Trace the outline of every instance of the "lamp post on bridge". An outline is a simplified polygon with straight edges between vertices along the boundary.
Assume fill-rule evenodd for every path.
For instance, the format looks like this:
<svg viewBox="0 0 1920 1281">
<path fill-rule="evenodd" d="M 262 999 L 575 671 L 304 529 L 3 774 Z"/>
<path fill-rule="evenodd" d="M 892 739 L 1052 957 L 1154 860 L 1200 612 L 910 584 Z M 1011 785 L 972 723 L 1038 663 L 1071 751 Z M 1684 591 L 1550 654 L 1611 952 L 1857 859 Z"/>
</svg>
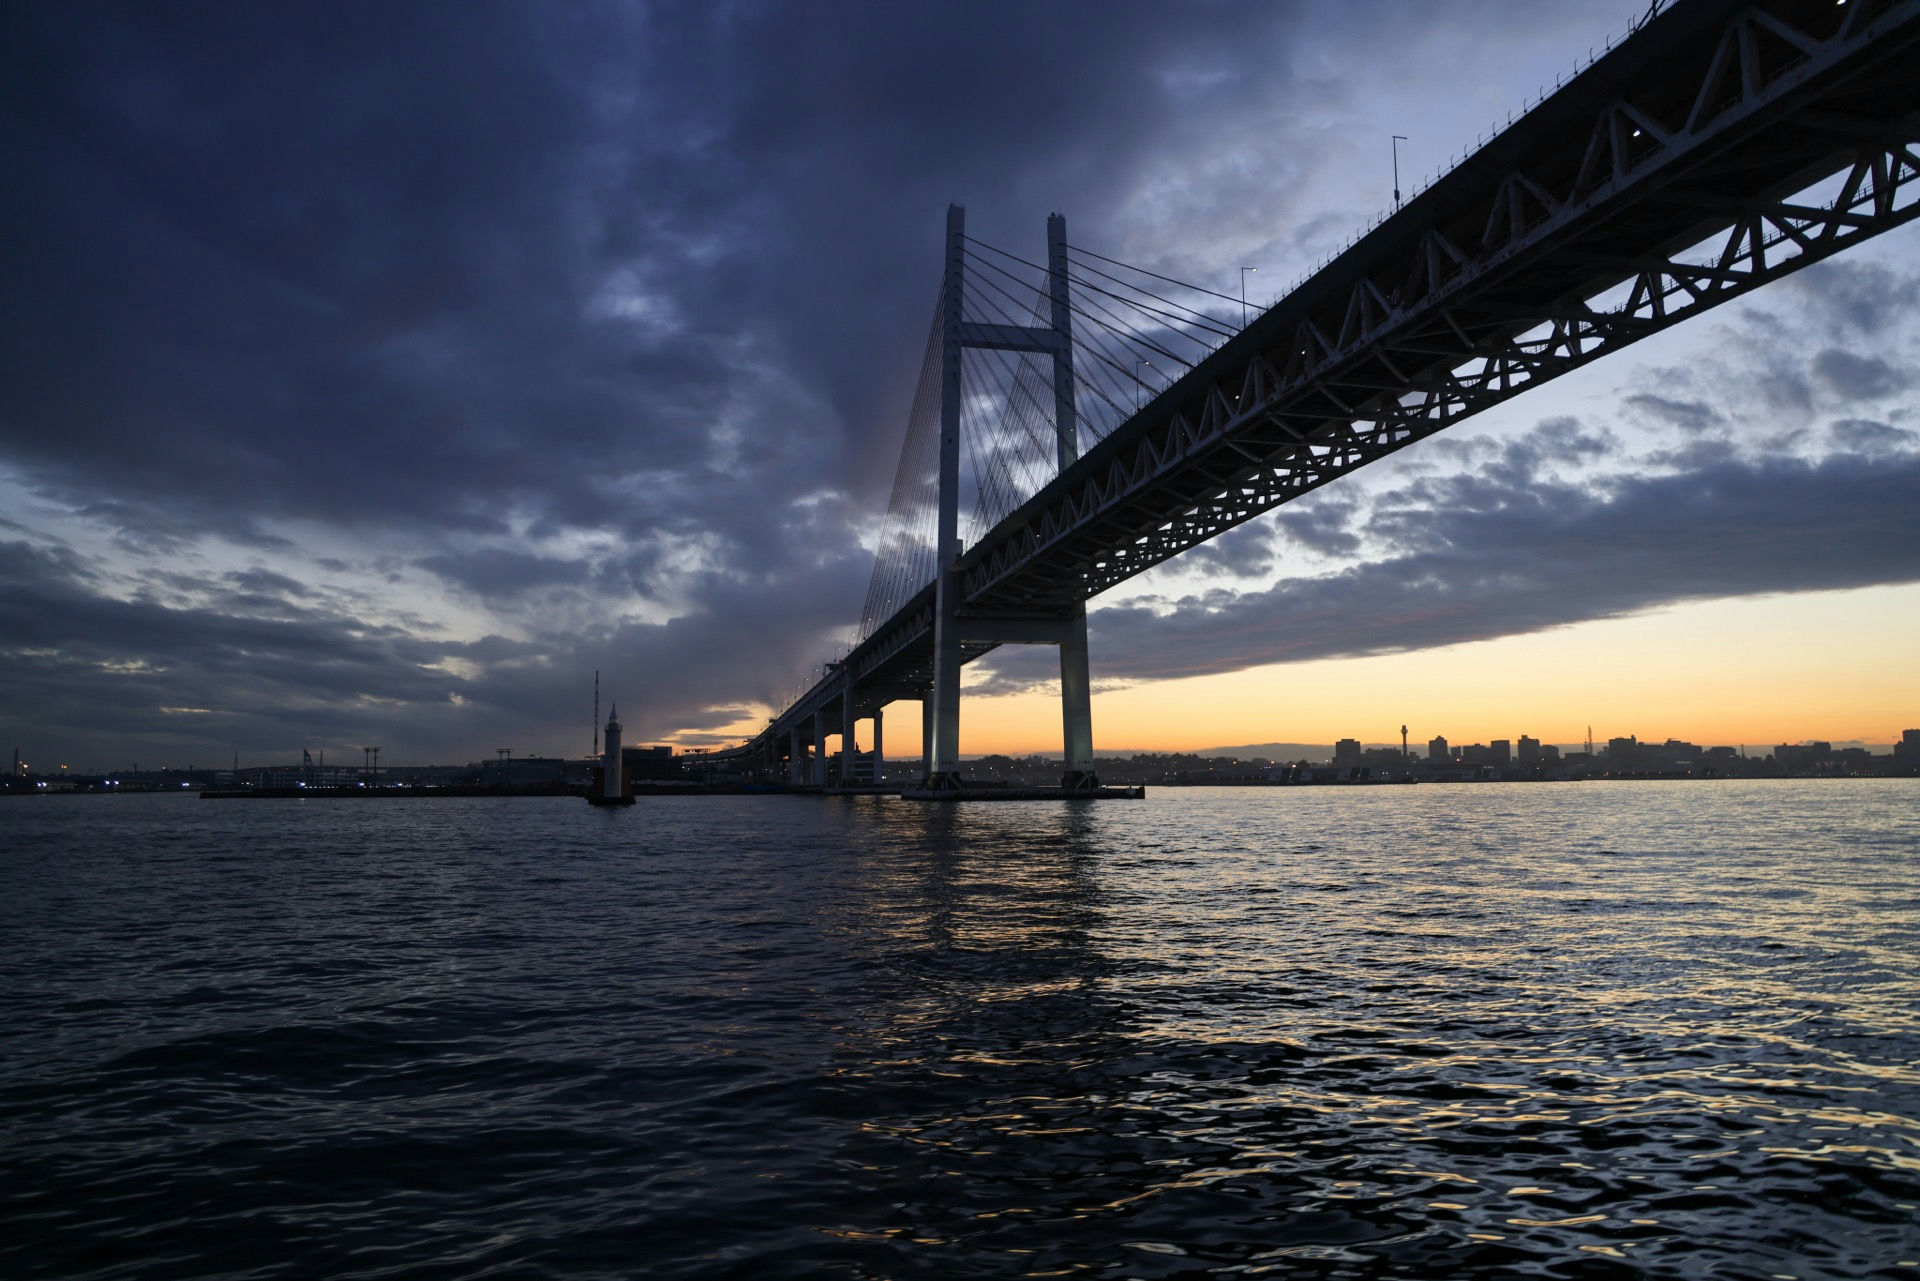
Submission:
<svg viewBox="0 0 1920 1281">
<path fill-rule="evenodd" d="M 1246 298 L 1246 277 L 1248 273 L 1257 272 L 1258 267 L 1242 266 L 1240 270 L 1240 289 L 1243 308 L 1243 330 L 1246 326 L 1248 321 L 1248 306 Z"/>
</svg>

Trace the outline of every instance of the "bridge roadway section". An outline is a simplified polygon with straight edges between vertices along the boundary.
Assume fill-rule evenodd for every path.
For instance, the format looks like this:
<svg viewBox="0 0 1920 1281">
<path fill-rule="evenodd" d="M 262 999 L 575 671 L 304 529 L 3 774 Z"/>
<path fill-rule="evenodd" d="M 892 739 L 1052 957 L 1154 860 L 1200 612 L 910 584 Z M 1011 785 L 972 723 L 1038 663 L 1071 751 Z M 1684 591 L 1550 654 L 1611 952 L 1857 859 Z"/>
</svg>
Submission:
<svg viewBox="0 0 1920 1281">
<path fill-rule="evenodd" d="M 1070 465 L 951 563 L 964 630 L 963 662 L 1071 616 L 1088 598 L 1228 529 L 1534 386 L 1920 215 L 1920 0 L 1684 0 L 1656 16 L 1389 216 Z M 937 591 L 930 583 L 742 748 L 724 754 L 778 765 L 785 745 L 845 733 L 895 699 L 922 699 L 934 682 Z M 931 721 L 921 743 L 931 760 Z"/>
</svg>

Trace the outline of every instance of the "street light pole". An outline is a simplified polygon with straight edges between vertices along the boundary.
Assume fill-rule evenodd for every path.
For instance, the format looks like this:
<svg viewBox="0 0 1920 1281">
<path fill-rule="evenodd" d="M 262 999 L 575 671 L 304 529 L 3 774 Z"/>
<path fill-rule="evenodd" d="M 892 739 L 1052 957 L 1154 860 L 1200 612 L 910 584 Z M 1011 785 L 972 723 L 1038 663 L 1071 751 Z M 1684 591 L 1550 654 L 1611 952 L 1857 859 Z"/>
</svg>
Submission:
<svg viewBox="0 0 1920 1281">
<path fill-rule="evenodd" d="M 1144 381 L 1140 371 L 1145 367 L 1151 367 L 1151 362 L 1143 357 L 1136 361 L 1136 414 L 1140 411 L 1142 404 L 1142 393 Z"/>
<path fill-rule="evenodd" d="M 1243 310 L 1243 330 L 1246 326 L 1248 318 L 1248 307 L 1246 299 L 1246 277 L 1249 272 L 1257 272 L 1257 267 L 1242 266 L 1240 270 L 1240 280 Z"/>
<path fill-rule="evenodd" d="M 1391 144 L 1393 152 L 1393 191 L 1395 210 L 1401 206 L 1401 194 L 1398 176 L 1397 159 L 1397 141 L 1409 140 L 1407 136 L 1399 135 L 1391 135 Z"/>
</svg>

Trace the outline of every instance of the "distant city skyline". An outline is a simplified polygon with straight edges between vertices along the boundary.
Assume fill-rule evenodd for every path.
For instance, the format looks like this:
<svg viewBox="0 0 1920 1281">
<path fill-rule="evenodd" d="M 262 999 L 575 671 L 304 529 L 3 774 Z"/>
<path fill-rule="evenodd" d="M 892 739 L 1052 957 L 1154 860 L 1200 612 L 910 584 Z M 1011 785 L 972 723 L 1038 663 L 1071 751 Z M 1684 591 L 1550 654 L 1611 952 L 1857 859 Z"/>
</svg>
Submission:
<svg viewBox="0 0 1920 1281">
<path fill-rule="evenodd" d="M 226 764 L 197 760 L 106 763 L 36 760 L 17 750 L 1 778 L 152 777 L 176 772 L 223 777 L 254 772 L 329 778 L 416 777 L 420 771 L 462 770 L 487 776 L 515 771 L 538 773 L 562 765 L 575 767 L 598 758 L 560 755 L 487 759 L 390 762 L 376 768 L 360 763 L 322 764 L 316 759 L 247 758 Z M 1524 736 L 1482 743 L 1446 742 L 1450 753 L 1444 760 L 1432 750 L 1432 741 L 1408 744 L 1407 759 L 1414 765 L 1446 764 L 1506 767 L 1613 766 L 1613 749 L 1629 735 L 1594 741 L 1592 758 L 1585 757 L 1585 744 L 1544 743 Z M 1886 743 L 1822 740 L 1765 745 L 1717 744 L 1679 740 L 1706 766 L 1728 757 L 1754 763 L 1780 758 L 1783 746 L 1802 764 L 1861 751 L 1910 766 L 1920 758 L 1920 729 L 1910 729 Z M 1233 759 L 1248 762 L 1342 764 L 1344 740 L 1333 744 L 1270 742 L 1178 751 L 1152 747 L 1098 747 L 1095 754 L 1102 759 L 1145 757 L 1191 757 L 1206 760 Z M 627 745 L 628 758 L 654 758 L 668 772 L 703 752 L 679 753 L 668 745 Z M 1353 740 L 1358 750 L 1343 759 L 1350 764 L 1380 764 L 1401 753 L 1399 743 Z M 1646 765 L 1673 755 L 1676 739 L 1643 739 L 1634 744 L 1632 764 Z M 962 761 L 999 760 L 1059 762 L 1060 753 L 966 753 Z M 886 758 L 891 767 L 919 758 L 893 754 Z M 860 742 L 861 755 L 870 754 L 872 743 Z M 837 745 L 828 754 L 837 758 Z"/>
<path fill-rule="evenodd" d="M 1353 735 L 1385 742 L 1407 724 L 1410 740 L 1423 742 L 1438 731 L 1469 742 L 1525 733 L 1557 745 L 1583 741 L 1589 723 L 1598 740 L 1623 732 L 1733 745 L 1815 741 L 1889 744 L 1920 719 L 1920 666 L 1910 659 L 1911 637 L 1920 631 L 1920 585 L 1895 588 L 1725 600 L 1431 650 L 1321 660 L 1151 682 L 1095 693 L 1094 740 L 1189 752 L 1225 743 L 1326 742 Z M 963 727 L 963 752 L 1058 750 L 1056 708 L 1045 690 L 968 699 Z M 905 720 L 917 728 L 917 704 L 900 704 L 889 725 Z"/>
</svg>

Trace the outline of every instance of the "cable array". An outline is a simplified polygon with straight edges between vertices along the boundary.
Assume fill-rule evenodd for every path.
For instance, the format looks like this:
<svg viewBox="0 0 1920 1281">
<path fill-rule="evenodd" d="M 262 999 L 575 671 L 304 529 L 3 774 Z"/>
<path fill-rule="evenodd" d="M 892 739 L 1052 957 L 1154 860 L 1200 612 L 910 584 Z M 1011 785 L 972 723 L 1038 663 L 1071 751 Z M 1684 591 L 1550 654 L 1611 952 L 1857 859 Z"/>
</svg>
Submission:
<svg viewBox="0 0 1920 1281">
<path fill-rule="evenodd" d="M 1069 244 L 1066 257 L 1078 454 L 1107 436 L 1166 387 L 1238 331 L 1249 312 L 1242 301 Z M 978 408 L 968 422 L 977 496 L 968 541 L 975 540 L 1049 481 L 1057 470 L 1051 356 L 993 351 L 968 353 L 968 389 L 999 408 L 996 416 Z M 966 304 L 970 318 L 1008 325 L 1049 327 L 1051 311 L 1045 266 L 968 237 Z"/>
<path fill-rule="evenodd" d="M 1244 301 L 1070 245 L 1066 258 L 1078 453 L 1098 443 L 1238 330 L 1246 314 Z M 963 355 L 960 410 L 962 546 L 971 545 L 1058 474 L 1053 356 L 1041 353 L 969 348 Z M 941 372 L 944 342 L 942 311 L 937 305 L 858 632 L 862 642 L 934 578 L 936 564 Z M 1047 267 L 968 237 L 964 249 L 963 315 L 970 321 L 1028 328 L 1052 328 L 1052 304 Z"/>
<path fill-rule="evenodd" d="M 864 641 L 933 578 L 936 561 L 941 380 L 944 339 L 943 309 L 937 300 L 888 507 L 876 548 L 875 564 L 857 633 L 858 641 Z"/>
</svg>

